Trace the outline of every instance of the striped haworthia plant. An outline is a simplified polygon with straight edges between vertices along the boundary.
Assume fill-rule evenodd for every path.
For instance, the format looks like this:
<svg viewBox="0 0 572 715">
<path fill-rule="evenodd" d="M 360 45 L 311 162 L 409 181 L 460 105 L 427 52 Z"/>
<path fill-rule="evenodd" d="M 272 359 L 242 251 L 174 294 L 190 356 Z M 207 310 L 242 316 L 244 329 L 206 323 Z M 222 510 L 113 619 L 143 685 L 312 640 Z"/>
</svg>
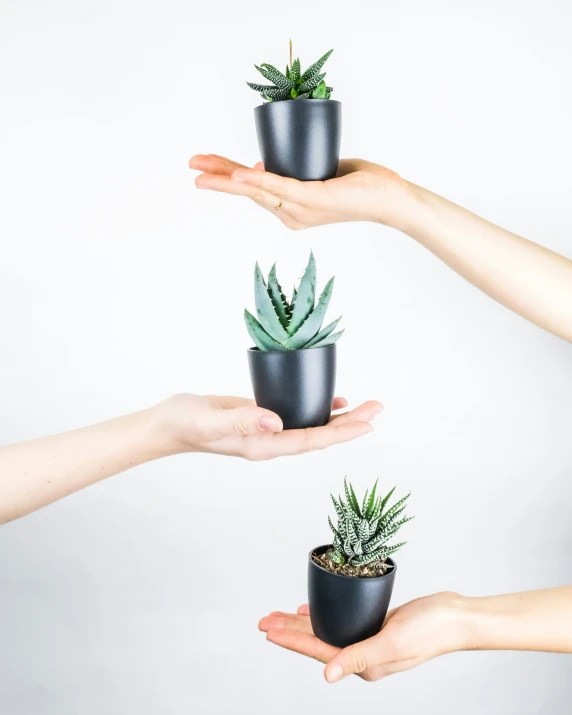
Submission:
<svg viewBox="0 0 572 715">
<path fill-rule="evenodd" d="M 260 66 L 254 65 L 263 78 L 273 84 L 261 84 L 247 82 L 248 86 L 259 93 L 263 99 L 269 102 L 296 99 L 330 99 L 333 87 L 327 86 L 324 78 L 326 73 L 322 73 L 321 70 L 326 61 L 332 53 L 333 49 L 324 54 L 321 58 L 302 72 L 299 58 L 292 60 L 292 41 L 290 41 L 290 61 L 287 65 L 284 74 L 272 65 L 264 63 Z"/>
<path fill-rule="evenodd" d="M 369 495 L 367 490 L 360 506 L 352 486 L 344 479 L 345 501 L 341 496 L 337 499 L 331 495 L 338 521 L 336 527 L 328 516 L 328 521 L 334 535 L 333 546 L 330 557 L 334 562 L 341 565 L 347 563 L 357 566 L 383 561 L 389 556 L 403 546 L 406 542 L 392 544 L 388 543 L 397 533 L 403 525 L 413 518 L 404 514 L 409 493 L 391 506 L 387 506 L 395 487 L 383 497 L 376 495 L 377 480 Z"/>
<path fill-rule="evenodd" d="M 249 333 L 257 348 L 262 351 L 283 350 L 296 350 L 323 347 L 334 344 L 341 336 L 344 331 L 333 332 L 342 318 L 337 319 L 322 329 L 322 324 L 332 296 L 334 281 L 334 277 L 329 280 L 316 303 L 316 264 L 314 256 L 311 251 L 307 267 L 298 288 L 294 288 L 291 301 L 287 299 L 278 281 L 274 264 L 266 281 L 258 264 L 255 265 L 254 280 L 255 303 L 258 319 L 247 310 L 244 311 L 245 322 Z"/>
</svg>

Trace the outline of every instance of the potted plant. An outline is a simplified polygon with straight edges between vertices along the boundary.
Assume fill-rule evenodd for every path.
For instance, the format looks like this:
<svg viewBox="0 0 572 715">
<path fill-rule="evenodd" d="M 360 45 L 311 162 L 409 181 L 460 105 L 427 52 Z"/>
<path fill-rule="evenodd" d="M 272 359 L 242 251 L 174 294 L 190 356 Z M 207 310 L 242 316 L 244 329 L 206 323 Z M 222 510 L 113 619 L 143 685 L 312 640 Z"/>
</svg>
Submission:
<svg viewBox="0 0 572 715">
<path fill-rule="evenodd" d="M 394 488 L 383 497 L 376 495 L 377 481 L 368 496 L 367 490 L 360 507 L 352 486 L 344 479 L 345 500 L 332 498 L 337 517 L 337 526 L 328 518 L 333 534 L 333 543 L 314 548 L 309 555 L 308 578 L 308 592 L 312 628 L 318 638 L 336 647 L 344 647 L 371 637 L 380 631 L 383 625 L 390 601 L 396 572 L 396 564 L 390 556 L 406 543 L 388 544 L 410 518 L 405 515 L 407 495 L 388 507 Z"/>
<path fill-rule="evenodd" d="M 341 137 L 341 103 L 330 98 L 334 88 L 326 85 L 325 74 L 320 71 L 333 50 L 330 50 L 302 73 L 299 57 L 292 61 L 292 41 L 290 41 L 290 60 L 284 74 L 273 66 L 266 63 L 255 67 L 270 84 L 246 83 L 260 94 L 265 103 L 255 108 L 255 122 L 259 146 L 265 169 L 275 174 L 300 180 L 322 180 L 335 178 L 339 159 Z"/>
<path fill-rule="evenodd" d="M 298 288 L 294 288 L 291 300 L 287 299 L 278 281 L 275 263 L 266 282 L 257 262 L 254 277 L 255 306 L 258 319 L 246 309 L 244 313 L 246 327 L 256 347 L 248 349 L 249 367 L 256 403 L 260 406 L 276 412 L 281 418 L 285 429 L 321 426 L 330 420 L 335 387 L 336 367 L 336 342 L 345 331 L 333 332 L 341 319 L 337 319 L 322 329 L 322 324 L 333 292 L 334 278 L 330 278 L 316 303 L 316 261 L 311 251 L 307 266 Z"/>
</svg>

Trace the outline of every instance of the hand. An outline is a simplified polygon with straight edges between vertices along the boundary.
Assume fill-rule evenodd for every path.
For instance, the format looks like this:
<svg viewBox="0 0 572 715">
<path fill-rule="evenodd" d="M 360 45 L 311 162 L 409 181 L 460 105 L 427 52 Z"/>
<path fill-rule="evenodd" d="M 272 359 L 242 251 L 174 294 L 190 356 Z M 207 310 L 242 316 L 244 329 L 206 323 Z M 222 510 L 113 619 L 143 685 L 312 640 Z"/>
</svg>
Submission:
<svg viewBox="0 0 572 715">
<path fill-rule="evenodd" d="M 165 451 L 169 453 L 188 452 L 204 452 L 236 456 L 255 461 L 288 455 L 294 455 L 321 449 L 357 438 L 372 431 L 371 421 L 384 408 L 379 402 L 369 401 L 348 412 L 332 417 L 329 423 L 322 427 L 283 431 L 282 421 L 275 413 L 257 406 L 253 400 L 235 397 L 200 396 L 189 394 L 175 395 L 152 409 L 154 422 L 159 428 L 162 442 L 166 445 Z M 334 398 L 333 409 L 338 410 L 347 407 L 347 401 L 342 398 Z"/>
<path fill-rule="evenodd" d="M 331 646 L 316 638 L 311 628 L 308 605 L 301 606 L 296 615 L 276 612 L 262 619 L 259 624 L 259 629 L 266 633 L 269 641 L 327 664 L 324 672 L 326 680 L 331 683 L 336 682 L 351 674 L 356 674 L 368 681 L 375 681 L 390 675 L 413 668 L 434 657 L 467 648 L 463 614 L 465 599 L 457 594 L 445 592 L 414 600 L 389 612 L 380 633 L 369 639 L 343 649 Z"/>
<path fill-rule="evenodd" d="M 297 230 L 325 224 L 354 221 L 374 221 L 393 226 L 398 225 L 406 192 L 407 183 L 394 172 L 381 166 L 359 159 L 340 160 L 337 178 L 331 180 L 303 182 L 278 176 L 264 171 L 261 162 L 251 169 L 223 157 L 215 155 L 196 155 L 189 162 L 190 168 L 203 172 L 194 180 L 197 188 L 211 190 L 248 197 L 277 216 L 287 228 Z"/>
</svg>

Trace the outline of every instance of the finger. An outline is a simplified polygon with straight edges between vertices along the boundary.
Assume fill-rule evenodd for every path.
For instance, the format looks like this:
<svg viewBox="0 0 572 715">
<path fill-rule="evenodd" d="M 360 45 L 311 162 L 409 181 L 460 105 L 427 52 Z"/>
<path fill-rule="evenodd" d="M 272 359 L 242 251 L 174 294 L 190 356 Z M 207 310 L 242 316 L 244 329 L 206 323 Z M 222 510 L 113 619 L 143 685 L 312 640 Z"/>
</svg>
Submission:
<svg viewBox="0 0 572 715">
<path fill-rule="evenodd" d="M 303 604 L 297 609 L 297 613 L 300 615 L 305 615 L 309 616 L 310 614 L 309 605 L 307 604 Z"/>
<path fill-rule="evenodd" d="M 294 632 L 305 633 L 309 635 L 314 635 L 310 624 L 309 617 L 293 616 L 290 613 L 283 616 L 268 616 L 262 619 L 259 623 L 259 630 L 266 632 L 279 629 L 287 629 Z"/>
<path fill-rule="evenodd" d="M 273 212 L 278 210 L 282 212 L 287 212 L 287 207 L 284 200 L 280 197 L 256 187 L 243 183 L 237 183 L 233 181 L 227 176 L 205 173 L 198 176 L 195 181 L 196 187 L 200 189 L 206 189 L 229 194 L 248 197 L 264 208 Z"/>
<path fill-rule="evenodd" d="M 254 406 L 242 406 L 232 409 L 225 409 L 217 413 L 217 431 L 221 437 L 224 436 L 234 435 L 245 436 L 262 433 L 277 433 L 282 431 L 283 427 L 282 421 L 278 415 L 268 410 Z"/>
<path fill-rule="evenodd" d="M 237 183 L 245 184 L 254 188 L 283 198 L 296 203 L 303 203 L 303 199 L 306 193 L 306 188 L 304 183 L 294 179 L 282 177 L 271 173 L 255 169 L 239 168 L 234 171 L 232 175 L 232 182 Z"/>
<path fill-rule="evenodd" d="M 261 160 L 254 165 L 253 169 L 259 171 L 264 171 L 264 166 Z"/>
<path fill-rule="evenodd" d="M 317 638 L 313 635 L 309 635 L 305 633 L 294 632 L 286 629 L 269 630 L 266 636 L 267 640 L 284 648 L 315 659 L 323 663 L 327 663 L 339 652 L 338 648 L 327 644 Z"/>
<path fill-rule="evenodd" d="M 294 455 L 325 449 L 336 444 L 347 442 L 369 433 L 374 429 L 368 422 L 349 422 L 338 425 L 333 421 L 326 426 L 301 430 L 286 430 L 278 434 L 273 435 L 268 447 L 266 458 Z"/>
<path fill-rule="evenodd" d="M 341 397 L 335 397 L 333 401 L 332 410 L 335 411 L 347 407 L 348 403 L 348 402 L 345 398 Z"/>
<path fill-rule="evenodd" d="M 377 401 L 369 401 L 348 412 L 332 417 L 330 424 L 340 425 L 354 421 L 366 422 L 370 422 L 384 409 L 382 404 Z"/>
<path fill-rule="evenodd" d="M 253 399 L 231 396 L 223 396 L 208 395 L 204 396 L 214 405 L 224 409 L 231 409 L 243 406 L 255 406 L 255 403 Z"/>
<path fill-rule="evenodd" d="M 199 155 L 201 154 L 192 157 L 189 161 L 189 168 L 212 174 L 226 175 L 230 176 L 235 169 L 239 168 L 243 168 L 244 165 L 221 156 L 215 155 Z"/>
<path fill-rule="evenodd" d="M 351 674 L 362 674 L 369 668 L 381 665 L 379 636 L 373 637 L 344 649 L 329 662 L 324 672 L 326 680 L 331 683 L 337 682 Z"/>
</svg>

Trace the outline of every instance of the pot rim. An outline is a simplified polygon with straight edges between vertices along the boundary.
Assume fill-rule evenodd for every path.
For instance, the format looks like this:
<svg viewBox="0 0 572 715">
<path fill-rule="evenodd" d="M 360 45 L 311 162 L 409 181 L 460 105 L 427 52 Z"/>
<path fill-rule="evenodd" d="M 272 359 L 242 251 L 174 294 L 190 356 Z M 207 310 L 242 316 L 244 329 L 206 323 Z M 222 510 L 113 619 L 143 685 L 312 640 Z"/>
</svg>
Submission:
<svg viewBox="0 0 572 715">
<path fill-rule="evenodd" d="M 271 353 L 280 353 L 289 354 L 295 353 L 308 352 L 311 350 L 326 350 L 336 348 L 336 343 L 330 345 L 313 348 L 303 348 L 292 350 L 260 350 L 255 347 L 251 347 L 247 349 L 247 352 L 253 352 L 262 354 Z"/>
<path fill-rule="evenodd" d="M 297 100 L 293 100 L 285 100 L 274 102 L 266 102 L 258 105 L 254 108 L 257 109 L 272 105 L 277 105 L 289 102 L 294 102 Z M 317 102 L 327 102 L 333 104 L 337 104 L 341 105 L 343 103 L 339 100 L 325 99 L 318 99 L 313 98 L 310 100 L 312 103 Z M 301 100 L 302 102 L 307 100 Z"/>
<path fill-rule="evenodd" d="M 361 579 L 357 576 L 350 576 L 335 573 L 326 569 L 315 561 L 312 557 L 314 553 L 320 549 L 327 549 L 332 547 L 332 544 L 325 544 L 315 547 L 308 553 L 308 557 L 310 564 L 332 576 L 335 577 L 352 580 Z M 387 577 L 395 573 L 397 569 L 397 565 L 394 559 L 389 557 L 385 560 L 392 563 L 393 568 L 386 573 L 380 576 L 370 577 L 362 580 L 376 581 Z"/>
</svg>

